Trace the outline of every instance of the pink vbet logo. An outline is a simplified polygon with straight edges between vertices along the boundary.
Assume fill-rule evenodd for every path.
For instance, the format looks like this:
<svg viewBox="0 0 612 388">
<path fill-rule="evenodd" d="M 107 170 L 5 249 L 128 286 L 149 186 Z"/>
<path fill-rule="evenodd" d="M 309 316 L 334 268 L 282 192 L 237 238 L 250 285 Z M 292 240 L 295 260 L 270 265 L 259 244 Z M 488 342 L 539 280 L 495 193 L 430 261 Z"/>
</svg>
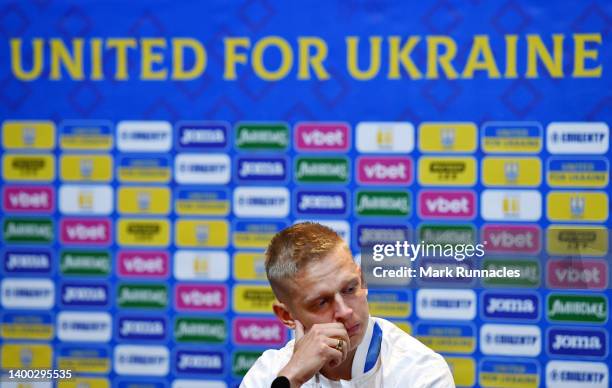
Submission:
<svg viewBox="0 0 612 388">
<path fill-rule="evenodd" d="M 264 318 L 252 319 L 254 318 L 236 318 L 233 323 L 233 334 L 234 342 L 242 345 L 269 346 L 283 345 L 287 340 L 287 331 L 284 325 L 276 319 Z"/>
<path fill-rule="evenodd" d="M 405 157 L 360 157 L 357 161 L 357 179 L 359 183 L 366 184 L 394 184 L 407 185 L 412 182 L 412 159 Z"/>
<path fill-rule="evenodd" d="M 470 219 L 476 216 L 476 196 L 474 192 L 470 191 L 450 191 L 428 190 L 424 190 L 419 193 L 418 202 L 419 213 L 422 218 L 466 219 Z"/>
<path fill-rule="evenodd" d="M 60 239 L 61 243 L 70 244 L 80 244 L 103 245 L 107 245 L 111 243 L 112 234 L 111 231 L 111 222 L 107 219 L 83 219 L 65 218 L 60 221 Z"/>
<path fill-rule="evenodd" d="M 166 277 L 169 272 L 169 256 L 167 252 L 159 251 L 120 251 L 118 257 L 118 271 L 120 276 L 131 277 Z"/>
<path fill-rule="evenodd" d="M 222 285 L 204 285 L 178 284 L 175 289 L 175 305 L 178 310 L 206 312 L 221 312 L 227 309 L 227 288 Z"/>
<path fill-rule="evenodd" d="M 548 285 L 553 288 L 576 289 L 603 289 L 607 287 L 608 281 L 608 268 L 605 260 L 569 259 L 571 260 L 549 260 L 547 264 L 547 269 Z"/>
<path fill-rule="evenodd" d="M 535 254 L 539 252 L 541 248 L 541 231 L 538 226 L 516 225 L 499 225 L 485 225 L 482 230 L 482 240 L 486 245 L 488 253 L 493 253 Z"/>
<path fill-rule="evenodd" d="M 3 194 L 3 209 L 7 212 L 38 213 L 44 212 L 47 213 L 53 212 L 54 208 L 55 198 L 53 189 L 49 187 L 23 186 L 17 187 L 9 187 L 4 187 Z"/>
<path fill-rule="evenodd" d="M 349 149 L 350 143 L 349 135 L 350 131 L 348 124 L 342 123 L 300 123 L 296 125 L 295 134 L 296 148 L 301 151 L 345 151 Z"/>
</svg>

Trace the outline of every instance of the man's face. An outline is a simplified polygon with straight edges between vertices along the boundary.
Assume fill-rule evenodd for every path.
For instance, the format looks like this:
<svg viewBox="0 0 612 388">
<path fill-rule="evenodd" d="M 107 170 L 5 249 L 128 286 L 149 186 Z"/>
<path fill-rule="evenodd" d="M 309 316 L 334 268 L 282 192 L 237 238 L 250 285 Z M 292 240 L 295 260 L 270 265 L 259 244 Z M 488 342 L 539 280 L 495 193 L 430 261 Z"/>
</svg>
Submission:
<svg viewBox="0 0 612 388">
<path fill-rule="evenodd" d="M 307 331 L 313 324 L 339 322 L 344 325 L 348 333 L 351 344 L 351 350 L 355 349 L 361 342 L 367 328 L 369 313 L 367 299 L 367 290 L 362 288 L 360 268 L 352 259 L 350 252 L 340 244 L 334 251 L 322 259 L 314 261 L 299 271 L 297 275 L 290 284 L 290 293 L 288 307 L 294 319 L 299 320 L 304 326 Z"/>
</svg>

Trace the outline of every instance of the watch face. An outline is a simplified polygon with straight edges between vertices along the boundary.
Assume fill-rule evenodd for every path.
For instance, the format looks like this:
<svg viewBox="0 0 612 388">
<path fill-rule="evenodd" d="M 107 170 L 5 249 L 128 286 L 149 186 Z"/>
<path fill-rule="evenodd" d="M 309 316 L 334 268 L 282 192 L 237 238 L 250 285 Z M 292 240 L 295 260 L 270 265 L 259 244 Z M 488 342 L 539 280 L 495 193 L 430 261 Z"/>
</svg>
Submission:
<svg viewBox="0 0 612 388">
<path fill-rule="evenodd" d="M 272 383 L 271 388 L 290 388 L 290 382 L 287 377 L 283 376 L 278 376 Z"/>
</svg>

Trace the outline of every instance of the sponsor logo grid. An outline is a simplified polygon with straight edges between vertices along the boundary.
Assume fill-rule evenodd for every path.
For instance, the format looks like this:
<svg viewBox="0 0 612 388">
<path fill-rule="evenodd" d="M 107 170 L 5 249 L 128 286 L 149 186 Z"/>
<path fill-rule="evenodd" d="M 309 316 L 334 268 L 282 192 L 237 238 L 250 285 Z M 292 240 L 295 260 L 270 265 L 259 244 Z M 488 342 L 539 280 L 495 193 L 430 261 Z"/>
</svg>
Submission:
<svg viewBox="0 0 612 388">
<path fill-rule="evenodd" d="M 291 334 L 270 312 L 274 296 L 265 279 L 263 251 L 273 234 L 298 220 L 318 220 L 337 230 L 356 253 L 374 243 L 406 240 L 458 244 L 478 241 L 486 243 L 487 258 L 460 263 L 466 268 L 515 268 L 522 276 L 471 282 L 419 281 L 395 290 L 372 290 L 369 295 L 371 314 L 409 325 L 416 337 L 448 358 L 451 365 L 464 366 L 459 382 L 489 386 L 535 386 L 551 381 L 563 386 L 579 381 L 608 382 L 610 286 L 609 233 L 609 127 L 602 123 L 512 123 L 429 122 L 418 125 L 405 122 L 302 122 L 292 124 L 280 122 L 150 121 L 101 121 L 33 122 L 5 120 L 2 147 L 2 292 L 1 337 L 3 358 L 20 355 L 17 366 L 71 365 L 78 373 L 106 378 L 151 378 L 155 381 L 207 377 L 237 382 L 265 348 L 283 346 Z M 458 263 L 421 259 L 434 268 Z M 455 284 L 463 290 L 437 288 Z M 88 351 L 77 350 L 86 343 Z"/>
</svg>

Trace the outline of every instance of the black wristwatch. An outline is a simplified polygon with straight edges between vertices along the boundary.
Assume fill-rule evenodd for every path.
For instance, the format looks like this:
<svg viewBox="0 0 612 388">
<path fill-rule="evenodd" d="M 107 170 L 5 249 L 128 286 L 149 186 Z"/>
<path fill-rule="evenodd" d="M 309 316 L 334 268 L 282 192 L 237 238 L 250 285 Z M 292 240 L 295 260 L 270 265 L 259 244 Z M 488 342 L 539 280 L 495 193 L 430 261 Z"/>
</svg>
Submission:
<svg viewBox="0 0 612 388">
<path fill-rule="evenodd" d="M 284 376 L 277 376 L 273 381 L 270 388 L 290 388 L 290 382 L 288 378 Z"/>
</svg>

